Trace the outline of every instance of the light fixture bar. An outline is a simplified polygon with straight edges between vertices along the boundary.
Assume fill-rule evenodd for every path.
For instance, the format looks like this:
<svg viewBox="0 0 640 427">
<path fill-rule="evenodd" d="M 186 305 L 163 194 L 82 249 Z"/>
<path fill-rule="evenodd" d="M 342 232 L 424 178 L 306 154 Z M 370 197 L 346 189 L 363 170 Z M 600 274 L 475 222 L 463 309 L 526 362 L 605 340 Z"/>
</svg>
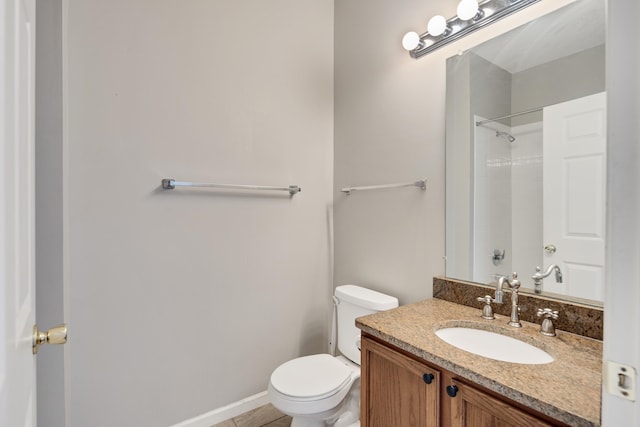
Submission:
<svg viewBox="0 0 640 427">
<path fill-rule="evenodd" d="M 481 13 L 475 18 L 468 20 L 463 20 L 456 16 L 447 21 L 447 26 L 451 30 L 443 35 L 433 36 L 427 32 L 420 35 L 420 44 L 414 49 L 409 51 L 411 57 L 417 59 L 449 43 L 459 39 L 470 33 L 501 19 L 517 11 L 533 4 L 541 0 L 487 0 L 479 3 L 479 10 Z"/>
</svg>

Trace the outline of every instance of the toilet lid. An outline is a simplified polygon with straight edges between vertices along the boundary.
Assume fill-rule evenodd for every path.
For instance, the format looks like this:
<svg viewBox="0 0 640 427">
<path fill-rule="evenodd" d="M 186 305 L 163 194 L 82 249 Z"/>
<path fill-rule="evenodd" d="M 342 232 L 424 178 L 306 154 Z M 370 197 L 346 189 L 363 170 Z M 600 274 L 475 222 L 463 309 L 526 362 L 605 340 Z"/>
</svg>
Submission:
<svg viewBox="0 0 640 427">
<path fill-rule="evenodd" d="M 274 371 L 271 377 L 271 385 L 280 393 L 297 398 L 310 398 L 333 394 L 349 382 L 352 372 L 350 368 L 329 354 L 318 354 L 294 359 L 283 364 Z"/>
</svg>

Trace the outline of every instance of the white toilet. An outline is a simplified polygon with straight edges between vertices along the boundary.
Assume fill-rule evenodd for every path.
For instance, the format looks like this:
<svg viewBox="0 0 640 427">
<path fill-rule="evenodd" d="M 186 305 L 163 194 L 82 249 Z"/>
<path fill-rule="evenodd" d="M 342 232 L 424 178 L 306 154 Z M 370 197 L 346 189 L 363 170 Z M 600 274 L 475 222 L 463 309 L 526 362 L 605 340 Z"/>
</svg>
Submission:
<svg viewBox="0 0 640 427">
<path fill-rule="evenodd" d="M 293 418 L 291 427 L 346 427 L 359 426 L 360 376 L 360 331 L 355 325 L 355 319 L 365 315 L 398 307 L 397 298 L 354 285 L 344 285 L 336 288 L 334 300 L 336 305 L 338 332 L 338 348 L 343 356 L 335 357 L 329 354 L 320 354 L 296 358 L 281 365 L 272 373 L 268 389 L 269 398 L 274 407 Z"/>
</svg>

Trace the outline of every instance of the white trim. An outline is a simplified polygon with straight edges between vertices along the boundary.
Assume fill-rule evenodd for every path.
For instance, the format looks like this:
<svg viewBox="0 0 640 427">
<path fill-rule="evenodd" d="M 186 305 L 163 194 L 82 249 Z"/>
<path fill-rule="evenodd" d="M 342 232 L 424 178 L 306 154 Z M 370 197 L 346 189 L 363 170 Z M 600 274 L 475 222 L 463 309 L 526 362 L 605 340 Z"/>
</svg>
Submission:
<svg viewBox="0 0 640 427">
<path fill-rule="evenodd" d="M 269 403 L 269 399 L 266 391 L 264 391 L 241 400 L 219 408 L 206 413 L 173 425 L 170 427 L 209 427 L 213 425 L 227 420 L 257 408 Z"/>
</svg>

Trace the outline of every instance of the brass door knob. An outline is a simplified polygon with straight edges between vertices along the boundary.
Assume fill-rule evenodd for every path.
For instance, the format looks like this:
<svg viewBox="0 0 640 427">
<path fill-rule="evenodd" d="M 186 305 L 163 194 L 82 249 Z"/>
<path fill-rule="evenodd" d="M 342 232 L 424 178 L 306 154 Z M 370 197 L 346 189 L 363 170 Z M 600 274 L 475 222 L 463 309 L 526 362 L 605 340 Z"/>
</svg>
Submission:
<svg viewBox="0 0 640 427">
<path fill-rule="evenodd" d="M 63 344 L 67 342 L 67 324 L 62 324 L 52 328 L 45 332 L 39 331 L 37 325 L 34 325 L 33 332 L 32 344 L 32 348 L 33 354 L 37 354 L 39 346 L 46 343 L 51 344 Z"/>
</svg>

